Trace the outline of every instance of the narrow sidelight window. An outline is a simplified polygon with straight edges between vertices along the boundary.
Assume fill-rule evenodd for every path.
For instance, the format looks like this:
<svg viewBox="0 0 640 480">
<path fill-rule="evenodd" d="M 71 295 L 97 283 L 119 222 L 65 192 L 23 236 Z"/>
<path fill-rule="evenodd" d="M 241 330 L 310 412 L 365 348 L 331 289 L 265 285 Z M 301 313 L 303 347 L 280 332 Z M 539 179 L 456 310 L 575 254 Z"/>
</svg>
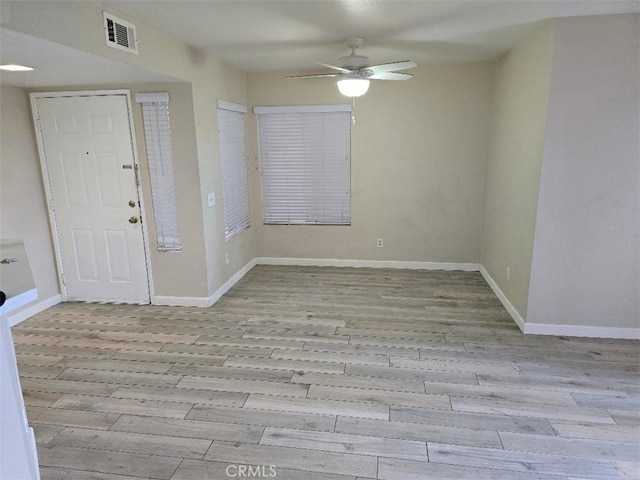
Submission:
<svg viewBox="0 0 640 480">
<path fill-rule="evenodd" d="M 161 92 L 159 93 L 140 93 L 136 94 L 136 100 L 142 107 L 145 140 L 149 172 L 153 214 L 156 237 L 157 251 L 182 251 L 182 246 L 180 237 L 176 204 L 175 183 L 172 156 L 172 148 L 169 115 L 169 93 Z"/>
</svg>

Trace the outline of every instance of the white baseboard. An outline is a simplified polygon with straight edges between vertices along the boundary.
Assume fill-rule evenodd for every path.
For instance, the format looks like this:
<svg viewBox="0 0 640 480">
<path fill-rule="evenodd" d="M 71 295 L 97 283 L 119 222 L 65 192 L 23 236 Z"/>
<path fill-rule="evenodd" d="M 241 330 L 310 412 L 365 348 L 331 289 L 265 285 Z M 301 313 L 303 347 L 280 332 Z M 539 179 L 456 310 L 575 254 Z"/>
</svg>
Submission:
<svg viewBox="0 0 640 480">
<path fill-rule="evenodd" d="M 265 265 L 300 266 L 339 267 L 372 268 L 405 269 L 461 271 L 479 271 L 479 264 L 475 263 L 430 262 L 394 261 L 366 260 L 332 259 L 294 258 L 257 257 L 254 264 Z"/>
<path fill-rule="evenodd" d="M 483 276 L 521 331 L 525 334 L 538 335 L 563 336 L 598 338 L 625 339 L 640 339 L 640 328 L 601 327 L 578 325 L 545 324 L 526 322 L 523 318 L 511 303 L 494 280 L 482 265 L 480 265 L 480 271 Z"/>
<path fill-rule="evenodd" d="M 480 265 L 479 269 L 486 282 L 487 282 L 500 301 L 519 328 L 523 333 L 527 333 L 525 330 L 525 320 L 511 303 L 495 281 L 484 267 Z"/>
<path fill-rule="evenodd" d="M 35 301 L 38 299 L 38 293 L 35 287 L 31 289 L 12 296 L 7 298 L 4 304 L 0 308 L 0 315 L 9 315 L 16 310 L 18 310 Z"/>
<path fill-rule="evenodd" d="M 209 299 L 205 297 L 188 297 L 166 296 L 153 296 L 150 302 L 154 305 L 169 306 L 202 307 L 210 307 Z"/>
<path fill-rule="evenodd" d="M 631 339 L 640 340 L 640 328 L 599 327 L 575 325 L 547 324 L 529 323 L 525 323 L 524 333 L 529 334 L 582 337 L 599 338 L 622 339 Z"/>
<path fill-rule="evenodd" d="M 154 296 L 151 302 L 156 305 L 209 307 L 215 303 L 256 265 L 307 266 L 406 269 L 462 271 L 479 271 L 492 289 L 520 330 L 526 334 L 606 338 L 633 339 L 640 339 L 640 328 L 594 327 L 590 326 L 543 324 L 527 323 L 488 272 L 482 265 L 473 263 L 421 262 L 362 260 L 331 259 L 297 258 L 256 257 L 250 261 L 235 274 L 208 298 L 200 297 L 186 297 Z M 19 320 L 21 321 L 59 302 L 59 297 L 57 302 L 51 304 Z"/>
<path fill-rule="evenodd" d="M 32 427 L 28 427 L 28 440 L 29 450 L 31 458 L 32 472 L 34 480 L 41 480 L 39 465 L 36 440 L 34 431 Z"/>
<path fill-rule="evenodd" d="M 220 298 L 252 269 L 256 264 L 256 259 L 254 258 L 243 267 L 230 278 L 208 298 L 202 297 L 186 297 L 164 296 L 154 296 L 152 299 L 152 305 L 175 306 L 209 307 L 217 302 Z"/>
<path fill-rule="evenodd" d="M 256 257 L 250 261 L 221 286 L 214 294 L 209 297 L 208 301 L 210 306 L 214 304 L 230 289 L 250 271 L 256 264 Z"/>
<path fill-rule="evenodd" d="M 14 314 L 8 314 L 9 325 L 14 326 L 51 307 L 61 303 L 62 298 L 60 293 L 28 307 Z"/>
<path fill-rule="evenodd" d="M 215 303 L 256 265 L 324 266 L 345 267 L 372 268 L 411 269 L 438 270 L 478 271 L 480 265 L 473 263 L 414 262 L 402 261 L 380 261 L 358 260 L 328 259 L 295 258 L 256 257 L 250 261 L 236 273 L 208 298 L 200 297 L 188 297 L 156 296 L 152 297 L 152 305 L 209 307 Z"/>
</svg>

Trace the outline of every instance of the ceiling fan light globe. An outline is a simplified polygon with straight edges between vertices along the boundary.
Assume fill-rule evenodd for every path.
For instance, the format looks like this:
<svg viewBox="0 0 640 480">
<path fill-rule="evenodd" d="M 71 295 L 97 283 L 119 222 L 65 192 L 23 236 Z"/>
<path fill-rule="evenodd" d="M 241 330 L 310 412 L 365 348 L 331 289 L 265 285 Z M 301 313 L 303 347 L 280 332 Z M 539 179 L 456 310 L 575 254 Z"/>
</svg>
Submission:
<svg viewBox="0 0 640 480">
<path fill-rule="evenodd" d="M 368 90 L 370 82 L 368 79 L 358 78 L 345 78 L 337 81 L 337 85 L 339 90 L 342 95 L 349 97 L 358 97 L 364 95 Z"/>
</svg>

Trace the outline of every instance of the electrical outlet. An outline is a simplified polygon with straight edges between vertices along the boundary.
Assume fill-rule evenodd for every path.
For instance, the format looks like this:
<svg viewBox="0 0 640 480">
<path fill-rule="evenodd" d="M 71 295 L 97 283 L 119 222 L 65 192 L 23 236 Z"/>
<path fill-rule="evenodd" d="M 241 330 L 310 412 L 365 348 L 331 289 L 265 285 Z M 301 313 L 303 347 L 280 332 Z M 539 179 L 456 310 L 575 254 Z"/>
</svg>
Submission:
<svg viewBox="0 0 640 480">
<path fill-rule="evenodd" d="M 382 248 L 384 245 L 384 243 L 383 238 L 377 238 L 377 242 L 376 245 L 378 248 Z"/>
<path fill-rule="evenodd" d="M 511 267 L 510 269 L 510 267 L 506 267 L 506 279 L 509 280 L 510 280 Z"/>
<path fill-rule="evenodd" d="M 225 255 L 225 261 L 227 265 L 230 263 L 230 255 L 231 254 L 227 253 Z"/>
<path fill-rule="evenodd" d="M 216 202 L 216 198 L 215 193 L 209 193 L 207 197 L 208 206 L 210 207 L 215 206 Z"/>
</svg>

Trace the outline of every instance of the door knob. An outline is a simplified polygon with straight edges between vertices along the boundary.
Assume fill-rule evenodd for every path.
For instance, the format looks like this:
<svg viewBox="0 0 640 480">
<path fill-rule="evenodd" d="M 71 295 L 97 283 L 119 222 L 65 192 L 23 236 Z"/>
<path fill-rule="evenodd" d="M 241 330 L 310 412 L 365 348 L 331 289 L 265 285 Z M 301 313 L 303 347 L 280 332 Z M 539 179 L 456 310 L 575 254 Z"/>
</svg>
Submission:
<svg viewBox="0 0 640 480">
<path fill-rule="evenodd" d="M 128 203 L 128 204 L 131 208 L 135 208 L 136 204 L 133 200 L 130 200 Z"/>
<path fill-rule="evenodd" d="M 128 221 L 130 222 L 128 223 L 134 224 L 138 223 L 138 217 L 134 216 L 133 216 L 131 217 L 130 217 Z"/>
</svg>

